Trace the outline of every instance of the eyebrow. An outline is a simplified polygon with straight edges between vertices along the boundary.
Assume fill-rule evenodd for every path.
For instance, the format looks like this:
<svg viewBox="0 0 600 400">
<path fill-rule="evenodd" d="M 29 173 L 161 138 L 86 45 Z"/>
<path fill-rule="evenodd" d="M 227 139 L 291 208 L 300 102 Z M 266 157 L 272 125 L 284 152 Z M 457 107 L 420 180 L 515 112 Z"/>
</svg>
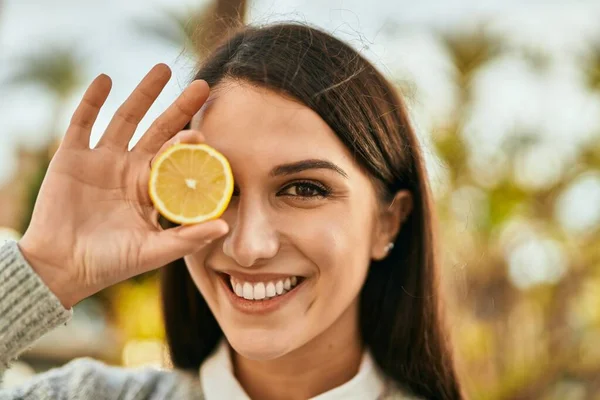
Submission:
<svg viewBox="0 0 600 400">
<path fill-rule="evenodd" d="M 272 170 L 270 174 L 272 176 L 290 175 L 311 169 L 326 169 L 334 171 L 346 178 L 349 176 L 339 167 L 330 161 L 317 159 L 309 159 L 292 163 L 279 165 Z"/>
</svg>

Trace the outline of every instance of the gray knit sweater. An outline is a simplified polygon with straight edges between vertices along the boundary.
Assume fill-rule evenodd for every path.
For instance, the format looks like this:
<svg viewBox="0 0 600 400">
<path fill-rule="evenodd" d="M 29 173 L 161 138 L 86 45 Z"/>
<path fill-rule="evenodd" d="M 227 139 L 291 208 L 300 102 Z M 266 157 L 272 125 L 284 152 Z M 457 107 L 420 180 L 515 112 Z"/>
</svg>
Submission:
<svg viewBox="0 0 600 400">
<path fill-rule="evenodd" d="M 119 399 L 130 400 L 187 399 L 200 400 L 204 398 L 199 380 L 199 374 L 190 374 L 183 372 L 148 368 L 131 370 L 108 366 L 92 359 L 84 358 L 73 361 L 62 367 L 35 376 L 22 387 L 0 390 L 0 400 L 17 399 L 33 399 L 40 400 L 61 399 L 68 400 L 83 399 L 106 400 Z M 22 256 L 16 242 L 8 242 L 0 247 L 0 378 L 11 361 L 43 335 L 56 327 L 67 322 L 71 317 L 71 311 L 65 309 L 57 298 L 42 281 Z"/>
<path fill-rule="evenodd" d="M 0 400 L 19 399 L 29 399 L 44 400 L 57 399 L 68 400 L 83 399 L 106 400 L 110 399 L 137 400 L 182 399 L 204 400 L 199 373 L 193 374 L 175 370 L 161 370 L 152 368 L 136 369 L 127 369 L 109 366 L 88 358 L 83 358 L 71 362 L 66 365 L 35 376 L 24 385 L 16 388 L 0 389 Z M 56 327 L 69 321 L 72 312 L 64 308 L 58 299 L 42 281 L 23 257 L 16 242 L 8 242 L 0 247 L 0 379 L 11 361 L 43 335 Z M 416 399 L 398 390 L 391 390 L 385 395 L 385 399 Z"/>
</svg>

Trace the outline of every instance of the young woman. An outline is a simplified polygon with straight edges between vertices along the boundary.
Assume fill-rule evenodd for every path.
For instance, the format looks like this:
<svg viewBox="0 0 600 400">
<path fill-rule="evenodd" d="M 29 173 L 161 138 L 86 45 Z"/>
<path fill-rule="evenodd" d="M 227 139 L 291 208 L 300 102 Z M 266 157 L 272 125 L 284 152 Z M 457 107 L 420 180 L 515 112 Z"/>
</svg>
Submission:
<svg viewBox="0 0 600 400">
<path fill-rule="evenodd" d="M 114 283 L 170 263 L 162 272 L 164 316 L 174 370 L 124 370 L 89 360 L 79 360 L 36 377 L 20 388 L 0 391 L 0 398 L 125 399 L 193 398 L 198 399 L 463 399 L 442 317 L 434 239 L 434 217 L 421 151 L 398 93 L 373 66 L 350 47 L 322 31 L 302 25 L 282 24 L 261 28 L 246 28 L 229 38 L 205 60 L 192 83 L 155 122 L 131 150 L 127 148 L 135 128 L 171 76 L 168 67 L 158 64 L 145 78 L 116 113 L 95 149 L 89 149 L 90 130 L 112 86 L 108 76 L 99 76 L 88 89 L 48 170 L 27 232 L 18 243 L 7 243 L 0 252 L 0 363 L 6 365 L 46 331 L 68 321 L 73 304 Z M 205 142 L 222 152 L 230 161 L 236 185 L 231 203 L 221 219 L 192 226 L 161 226 L 146 191 L 152 159 L 175 142 Z M 263 297 L 263 286 L 285 286 L 279 295 Z"/>
</svg>

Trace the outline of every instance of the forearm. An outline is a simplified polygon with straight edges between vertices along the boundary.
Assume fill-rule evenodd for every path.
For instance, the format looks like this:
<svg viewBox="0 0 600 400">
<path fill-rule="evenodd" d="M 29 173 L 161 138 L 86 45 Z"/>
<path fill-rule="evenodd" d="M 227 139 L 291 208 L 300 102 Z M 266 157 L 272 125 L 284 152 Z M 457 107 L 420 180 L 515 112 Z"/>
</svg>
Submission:
<svg viewBox="0 0 600 400">
<path fill-rule="evenodd" d="M 35 272 L 23 257 L 16 242 L 8 242 L 0 246 L 0 377 L 11 361 L 47 332 L 69 320 L 71 316 L 71 310 L 66 310 L 58 299 Z"/>
</svg>

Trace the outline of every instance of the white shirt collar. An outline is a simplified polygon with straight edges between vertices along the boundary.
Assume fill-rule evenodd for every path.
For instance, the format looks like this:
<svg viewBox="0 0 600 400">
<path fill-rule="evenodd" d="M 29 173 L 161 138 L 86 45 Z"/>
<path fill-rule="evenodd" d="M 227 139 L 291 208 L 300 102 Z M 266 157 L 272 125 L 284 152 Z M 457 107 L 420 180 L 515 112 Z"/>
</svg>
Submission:
<svg viewBox="0 0 600 400">
<path fill-rule="evenodd" d="M 200 368 L 202 387 L 206 400 L 250 400 L 249 396 L 246 394 L 234 375 L 229 346 L 223 339 L 211 356 L 206 359 Z M 365 351 L 358 373 L 349 381 L 331 390 L 314 397 L 309 400 L 319 400 L 376 399 L 384 393 L 385 387 L 385 378 L 377 367 L 368 351 Z"/>
</svg>

